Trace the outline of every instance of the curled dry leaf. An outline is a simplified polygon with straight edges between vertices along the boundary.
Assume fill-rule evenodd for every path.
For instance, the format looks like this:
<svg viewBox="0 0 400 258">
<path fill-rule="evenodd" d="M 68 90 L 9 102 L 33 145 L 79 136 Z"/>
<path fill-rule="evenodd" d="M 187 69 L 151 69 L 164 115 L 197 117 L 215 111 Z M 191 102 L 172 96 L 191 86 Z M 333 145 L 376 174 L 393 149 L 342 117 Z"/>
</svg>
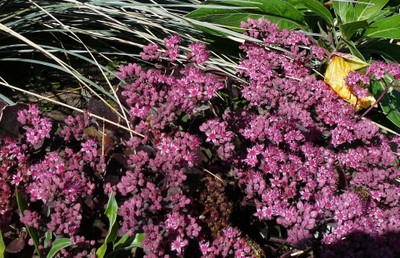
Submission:
<svg viewBox="0 0 400 258">
<path fill-rule="evenodd" d="M 15 138 L 19 137 L 20 135 L 20 130 L 21 125 L 17 120 L 18 115 L 18 111 L 22 110 L 27 108 L 29 106 L 26 104 L 21 103 L 17 103 L 14 105 L 8 105 L 3 101 L 0 100 L 0 136 Z"/>
<path fill-rule="evenodd" d="M 18 253 L 22 251 L 22 250 L 25 246 L 25 241 L 27 234 L 27 232 L 25 228 L 23 228 L 19 234 L 18 238 L 15 239 L 10 242 L 7 246 L 5 251 L 8 253 Z"/>
<path fill-rule="evenodd" d="M 331 56 L 328 66 L 325 73 L 325 77 L 324 81 L 338 94 L 338 96 L 345 100 L 352 105 L 356 107 L 356 111 L 370 106 L 377 101 L 371 94 L 365 97 L 357 99 L 355 95 L 351 90 L 345 83 L 345 79 L 349 74 L 352 71 L 358 70 L 369 65 L 356 57 L 347 54 L 337 53 Z"/>
</svg>

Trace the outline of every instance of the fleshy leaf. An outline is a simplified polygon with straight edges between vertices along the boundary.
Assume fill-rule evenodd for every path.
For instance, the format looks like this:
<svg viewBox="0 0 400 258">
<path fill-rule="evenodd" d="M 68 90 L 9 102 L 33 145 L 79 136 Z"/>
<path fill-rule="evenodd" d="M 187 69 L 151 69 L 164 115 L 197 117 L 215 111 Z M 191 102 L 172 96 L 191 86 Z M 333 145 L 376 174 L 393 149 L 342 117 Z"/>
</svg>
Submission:
<svg viewBox="0 0 400 258">
<path fill-rule="evenodd" d="M 0 229 L 0 258 L 4 258 L 5 244 L 3 240 L 2 233 Z"/>
<path fill-rule="evenodd" d="M 107 244 L 114 241 L 116 239 L 118 228 L 118 224 L 115 223 L 116 221 L 118 210 L 118 205 L 115 198 L 113 194 L 110 194 L 110 195 L 105 213 L 109 221 L 109 230 L 105 240 L 103 244 L 96 252 L 96 256 L 100 258 L 104 257 L 105 254 L 107 250 Z"/>
<path fill-rule="evenodd" d="M 33 242 L 36 251 L 39 256 L 41 255 L 39 248 L 39 236 L 38 231 L 34 228 L 25 225 L 28 232 Z M 23 214 L 27 207 L 27 204 L 21 193 L 17 188 L 15 191 L 15 193 L 17 201 L 18 208 L 21 215 Z"/>
<path fill-rule="evenodd" d="M 134 236 L 130 237 L 126 234 L 118 241 L 114 248 L 114 250 L 107 255 L 106 258 L 113 258 L 120 257 L 120 252 L 123 251 L 130 250 L 134 248 L 142 248 L 142 242 L 144 238 L 144 233 L 138 233 Z"/>
<path fill-rule="evenodd" d="M 72 245 L 71 240 L 68 238 L 57 238 L 53 243 L 51 248 L 47 256 L 47 258 L 51 258 L 55 256 L 57 252 L 71 245 Z"/>
</svg>

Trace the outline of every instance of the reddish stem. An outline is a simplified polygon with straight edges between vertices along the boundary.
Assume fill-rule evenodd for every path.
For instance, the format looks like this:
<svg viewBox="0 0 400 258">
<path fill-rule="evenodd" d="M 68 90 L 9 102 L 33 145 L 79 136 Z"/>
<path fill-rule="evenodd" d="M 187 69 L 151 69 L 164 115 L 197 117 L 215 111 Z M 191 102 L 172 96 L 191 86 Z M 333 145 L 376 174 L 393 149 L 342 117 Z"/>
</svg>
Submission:
<svg viewBox="0 0 400 258">
<path fill-rule="evenodd" d="M 385 89 L 374 103 L 360 116 L 363 117 L 370 112 L 371 109 L 376 105 L 378 104 L 381 99 L 385 96 L 389 89 L 392 87 L 392 83 L 391 82 L 388 86 L 387 84 Z"/>
</svg>

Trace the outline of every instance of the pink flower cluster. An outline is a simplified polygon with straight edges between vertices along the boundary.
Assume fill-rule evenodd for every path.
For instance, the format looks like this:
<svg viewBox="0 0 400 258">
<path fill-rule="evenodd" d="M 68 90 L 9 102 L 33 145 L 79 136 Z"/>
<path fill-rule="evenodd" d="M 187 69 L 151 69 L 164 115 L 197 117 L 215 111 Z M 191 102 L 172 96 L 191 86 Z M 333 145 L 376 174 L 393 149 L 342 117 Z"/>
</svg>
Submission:
<svg viewBox="0 0 400 258">
<path fill-rule="evenodd" d="M 52 125 L 49 119 L 40 117 L 40 113 L 38 105 L 29 105 L 29 108 L 26 110 L 22 110 L 18 112 L 18 116 L 17 120 L 24 126 L 25 132 L 26 142 L 32 146 L 36 146 L 44 141 L 45 138 L 50 138 L 50 132 L 52 128 Z"/>
<path fill-rule="evenodd" d="M 251 21 L 244 25 L 250 36 L 262 39 L 265 45 L 251 42 L 244 43 L 241 48 L 245 51 L 246 57 L 240 65 L 240 72 L 249 82 L 243 89 L 243 97 L 250 102 L 246 110 L 248 125 L 234 133 L 237 138 L 243 137 L 248 141 L 242 141 L 248 148 L 243 154 L 247 159 L 233 160 L 235 174 L 246 196 L 243 200 L 244 205 L 254 205 L 256 210 L 254 214 L 260 221 L 274 221 L 287 230 L 288 241 L 294 245 L 311 244 L 318 232 L 323 244 L 328 245 L 339 242 L 355 232 L 360 232 L 384 238 L 387 232 L 400 232 L 400 219 L 399 210 L 400 187 L 396 180 L 400 175 L 397 164 L 398 156 L 391 145 L 391 138 L 380 133 L 378 127 L 354 113 L 353 109 L 331 91 L 325 84 L 314 77 L 311 72 L 313 53 L 309 52 L 310 42 L 301 34 L 277 30 L 276 26 L 265 20 Z M 367 72 L 377 79 L 388 73 L 397 79 L 400 66 L 392 64 L 373 63 Z M 348 81 L 367 83 L 368 79 L 354 73 L 349 76 Z M 243 152 L 241 145 L 237 145 L 235 151 L 239 154 Z M 273 50 L 277 47 L 289 51 Z M 400 243 L 398 238 L 392 243 Z M 387 248 L 395 248 L 394 244 Z"/>
<path fill-rule="evenodd" d="M 214 240 L 211 245 L 209 242 L 202 241 L 200 244 L 200 249 L 202 253 L 203 257 L 237 257 L 239 258 L 250 257 L 254 255 L 254 251 L 251 246 L 249 246 L 245 238 L 241 237 L 241 232 L 236 228 L 230 227 L 226 227 L 228 228 L 223 229 L 222 235 Z"/>
<path fill-rule="evenodd" d="M 102 163 L 97 150 L 97 143 L 93 138 L 82 141 L 81 148 L 69 147 L 62 145 L 56 150 L 43 143 L 47 137 L 49 141 L 60 142 L 65 136 L 68 141 L 73 135 L 75 140 L 82 140 L 83 130 L 90 122 L 83 123 L 82 118 L 68 118 L 66 122 L 70 130 L 60 130 L 61 135 L 51 133 L 52 124 L 48 118 L 42 118 L 38 106 L 30 104 L 27 110 L 18 111 L 18 120 L 25 132 L 20 138 L 12 139 L 8 137 L 0 137 L 0 158 L 1 162 L 0 169 L 0 214 L 0 226 L 3 231 L 12 218 L 11 213 L 17 210 L 14 193 L 17 189 L 23 198 L 28 202 L 28 206 L 19 220 L 26 225 L 40 231 L 43 237 L 45 231 L 50 231 L 59 237 L 68 237 L 75 243 L 88 247 L 90 241 L 85 240 L 80 231 L 83 211 L 82 206 L 87 198 L 91 196 L 96 186 L 92 181 L 95 174 L 86 174 L 92 168 L 97 168 L 97 165 Z M 73 120 L 82 122 L 80 128 L 74 127 L 75 122 L 69 123 Z M 64 257 L 71 257 L 70 253 L 63 251 Z M 41 248 L 43 249 L 44 238 L 40 238 Z M 90 254 L 85 249 L 83 253 Z M 80 251 L 72 252 L 78 255 Z"/>
<path fill-rule="evenodd" d="M 177 117 L 180 113 L 189 114 L 194 114 L 199 112 L 201 106 L 214 97 L 217 91 L 225 87 L 221 78 L 203 71 L 197 66 L 185 66 L 179 67 L 173 66 L 161 73 L 161 69 L 156 70 L 150 69 L 146 70 L 135 64 L 131 64 L 120 68 L 119 77 L 127 82 L 122 92 L 132 116 L 141 119 L 141 123 L 137 124 L 135 130 L 146 135 L 152 130 L 161 130 L 170 125 Z M 177 35 L 165 40 L 165 46 L 166 50 L 163 54 L 163 56 L 173 62 L 180 49 L 179 47 L 180 39 Z M 208 60 L 208 55 L 203 44 L 197 43 L 190 46 L 191 52 L 188 53 L 188 59 L 193 59 L 196 63 L 202 64 Z M 152 58 L 155 54 L 149 52 L 149 48 L 145 46 L 142 56 L 146 56 L 150 60 L 154 60 L 158 62 L 162 62 L 159 56 Z"/>
</svg>

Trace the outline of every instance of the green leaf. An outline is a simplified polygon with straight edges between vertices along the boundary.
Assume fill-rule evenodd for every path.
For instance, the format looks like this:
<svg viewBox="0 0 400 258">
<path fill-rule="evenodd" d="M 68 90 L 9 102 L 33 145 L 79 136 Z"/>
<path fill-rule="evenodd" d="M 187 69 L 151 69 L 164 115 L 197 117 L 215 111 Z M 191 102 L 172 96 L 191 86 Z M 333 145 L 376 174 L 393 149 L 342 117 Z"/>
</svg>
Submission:
<svg viewBox="0 0 400 258">
<path fill-rule="evenodd" d="M 391 88 L 379 102 L 380 107 L 381 106 L 382 110 L 388 119 L 395 125 L 400 129 L 400 93 L 395 89 Z M 377 99 L 384 91 L 387 84 L 391 83 L 392 79 L 387 75 L 385 78 L 385 82 L 381 80 L 377 81 L 375 80 L 371 82 L 372 89 L 372 93 Z"/>
<path fill-rule="evenodd" d="M 28 232 L 34 244 L 35 250 L 40 257 L 41 255 L 40 256 L 39 246 L 39 235 L 36 229 L 25 225 Z M 19 190 L 16 187 L 15 191 L 16 199 L 17 199 L 17 203 L 20 214 L 20 216 L 22 216 L 27 207 L 27 204 Z"/>
<path fill-rule="evenodd" d="M 18 206 L 20 213 L 21 217 L 22 216 L 27 207 L 27 204 L 24 199 L 22 195 L 18 189 L 15 190 L 16 194 L 16 197 Z"/>
<path fill-rule="evenodd" d="M 135 247 L 139 247 L 142 248 L 142 242 L 144 238 L 144 233 L 137 233 L 133 241 L 129 246 L 129 248 Z"/>
<path fill-rule="evenodd" d="M 115 246 L 115 249 L 106 256 L 106 258 L 111 258 L 120 257 L 119 253 L 123 251 L 130 250 L 133 248 L 142 248 L 142 242 L 144 238 L 144 233 L 138 233 L 133 237 L 129 237 L 129 235 L 125 234 L 118 242 Z"/>
<path fill-rule="evenodd" d="M 122 245 L 127 241 L 129 237 L 129 233 L 124 234 L 120 239 L 119 239 L 117 243 L 115 243 L 114 248 L 115 249 Z"/>
<path fill-rule="evenodd" d="M 366 44 L 361 45 L 359 48 L 361 52 L 365 53 L 367 58 L 372 56 L 370 55 L 373 54 L 377 54 L 381 56 L 385 59 L 394 62 L 400 63 L 400 46 L 394 43 L 391 43 L 387 41 L 374 41 Z"/>
<path fill-rule="evenodd" d="M 344 39 L 342 39 L 345 44 L 346 44 L 350 51 L 352 55 L 353 55 L 357 57 L 363 61 L 366 62 L 365 58 L 362 53 L 358 50 L 353 41 L 349 41 Z"/>
<path fill-rule="evenodd" d="M 393 13 L 394 12 L 387 8 L 383 9 L 384 10 L 379 11 L 372 16 L 368 19 L 367 18 L 368 23 L 372 24 L 371 23 L 379 21 L 393 14 Z"/>
<path fill-rule="evenodd" d="M 336 14 L 340 19 L 341 23 L 351 23 L 351 22 L 367 20 L 370 22 L 375 19 L 375 17 L 382 9 L 386 5 L 389 0 L 333 0 L 333 7 Z"/>
<path fill-rule="evenodd" d="M 354 21 L 354 8 L 353 8 L 351 3 L 343 1 L 335 0 L 333 0 L 333 8 L 335 12 L 336 15 L 342 23 L 345 23 Z"/>
<path fill-rule="evenodd" d="M 5 244 L 3 239 L 1 229 L 0 231 L 0 258 L 4 258 Z"/>
<path fill-rule="evenodd" d="M 364 35 L 367 37 L 374 38 L 381 38 L 396 39 L 400 39 L 400 15 L 397 14 L 390 17 L 385 18 L 381 20 L 370 25 L 370 27 L 366 30 Z"/>
<path fill-rule="evenodd" d="M 367 28 L 368 26 L 368 25 L 367 21 L 363 20 L 365 21 L 358 21 L 347 23 L 340 25 L 340 29 L 342 33 L 342 35 L 346 40 L 350 40 L 351 38 L 358 30 Z"/>
<path fill-rule="evenodd" d="M 384 6 L 390 1 L 388 0 L 357 0 L 357 2 L 355 5 L 355 14 L 357 18 L 358 21 L 367 20 L 368 20 L 374 16 L 380 11 L 381 11 Z"/>
<path fill-rule="evenodd" d="M 46 248 L 51 246 L 52 236 L 52 232 L 50 231 L 46 231 L 45 236 L 44 247 Z"/>
<path fill-rule="evenodd" d="M 110 194 L 105 213 L 109 221 L 109 228 L 108 233 L 104 242 L 96 252 L 96 256 L 99 258 L 103 258 L 107 250 L 107 244 L 114 241 L 116 239 L 118 228 L 118 224 L 115 223 L 117 218 L 118 209 L 118 205 L 115 198 L 113 194 Z"/>
<path fill-rule="evenodd" d="M 115 224 L 117 218 L 118 206 L 118 205 L 115 198 L 113 194 L 110 194 L 110 195 L 105 213 L 105 214 L 109 220 L 111 226 Z"/>
<path fill-rule="evenodd" d="M 325 20 L 328 25 L 333 25 L 333 19 L 332 15 L 328 9 L 322 4 L 318 1 L 316 0 L 303 0 L 302 3 L 312 11 Z"/>
<path fill-rule="evenodd" d="M 240 22 L 245 21 L 249 18 L 257 19 L 264 17 L 268 19 L 272 22 L 278 24 L 280 28 L 292 29 L 299 28 L 304 29 L 304 15 L 289 3 L 281 0 L 257 0 L 247 1 L 229 0 L 227 1 L 223 1 L 225 8 L 200 8 L 188 14 L 186 17 L 198 20 L 226 26 L 232 29 L 240 30 Z M 243 9 L 231 8 L 232 6 L 243 7 Z"/>
<path fill-rule="evenodd" d="M 72 244 L 69 238 L 57 238 L 53 243 L 51 248 L 47 256 L 47 258 L 51 258 L 55 256 L 58 251 L 72 245 Z"/>
<path fill-rule="evenodd" d="M 97 249 L 96 253 L 96 257 L 102 258 L 102 256 L 103 258 L 107 250 L 107 245 L 108 244 L 104 243 Z"/>
<path fill-rule="evenodd" d="M 190 23 L 195 27 L 200 29 L 205 32 L 215 35 L 221 36 L 225 36 L 231 40 L 233 40 L 241 43 L 247 40 L 247 41 L 254 42 L 262 43 L 262 41 L 243 34 L 229 29 L 227 29 L 220 25 L 216 25 L 212 23 L 200 21 L 198 20 L 185 17 L 181 17 L 183 19 Z"/>
<path fill-rule="evenodd" d="M 7 103 L 9 105 L 15 105 L 15 102 L 14 102 L 7 97 L 0 93 L 0 99 Z"/>
</svg>

